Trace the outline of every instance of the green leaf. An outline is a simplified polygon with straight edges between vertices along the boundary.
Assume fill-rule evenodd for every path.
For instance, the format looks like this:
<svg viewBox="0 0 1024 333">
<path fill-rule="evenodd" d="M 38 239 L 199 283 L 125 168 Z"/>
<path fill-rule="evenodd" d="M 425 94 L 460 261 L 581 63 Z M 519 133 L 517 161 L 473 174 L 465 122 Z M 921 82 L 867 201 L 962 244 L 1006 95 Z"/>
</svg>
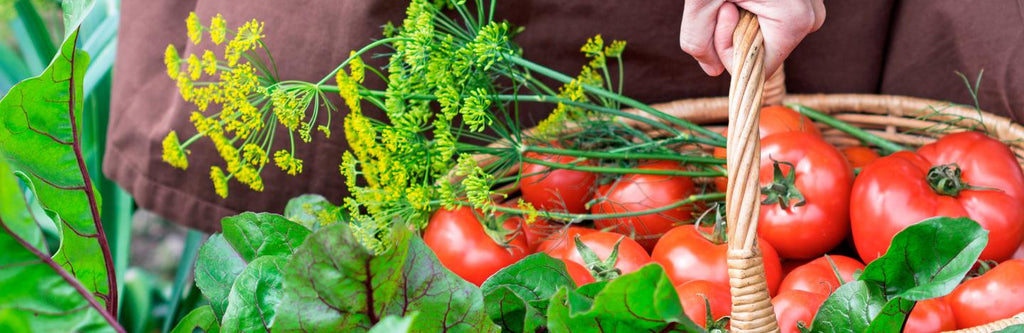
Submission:
<svg viewBox="0 0 1024 333">
<path fill-rule="evenodd" d="M 69 299 L 94 296 L 101 306 L 108 306 L 116 292 L 112 277 L 114 270 L 108 254 L 101 245 L 99 232 L 101 199 L 91 184 L 80 148 L 82 97 L 82 77 L 88 62 L 88 55 L 74 48 L 78 35 L 75 31 L 64 41 L 58 54 L 42 74 L 18 83 L 0 102 L 0 155 L 7 160 L 12 170 L 36 197 L 58 228 L 61 240 L 59 249 L 52 258 L 64 270 L 73 275 L 91 296 L 58 292 L 69 290 L 50 285 L 53 289 L 26 288 L 37 292 L 36 297 L 65 305 L 78 302 Z M 4 269 L 5 273 L 17 276 L 20 270 L 33 270 L 37 264 Z M 4 280 L 24 284 L 33 279 Z"/>
<path fill-rule="evenodd" d="M 546 320 L 547 300 L 551 298 L 560 287 L 572 288 L 576 287 L 567 271 L 564 263 L 543 253 L 539 253 L 527 257 L 497 272 L 485 281 L 481 287 L 488 313 L 491 319 L 505 330 L 516 332 L 533 332 L 535 328 L 543 326 Z"/>
<path fill-rule="evenodd" d="M 72 34 L 80 26 L 94 6 L 95 0 L 64 0 L 61 3 L 65 32 L 64 36 L 66 38 Z"/>
<path fill-rule="evenodd" d="M 458 332 L 495 332 L 499 329 L 489 318 L 484 307 L 482 294 L 479 288 L 450 271 L 443 266 L 429 247 L 418 237 L 412 237 L 407 243 L 409 248 L 402 270 L 402 285 L 396 294 L 394 301 L 389 303 L 388 314 L 405 315 L 410 312 L 419 312 L 414 321 L 414 331 L 421 332 L 453 331 Z M 402 229 L 401 225 L 394 228 Z"/>
<path fill-rule="evenodd" d="M 402 317 L 391 315 L 387 316 L 371 328 L 367 333 L 406 333 L 412 331 L 412 323 L 418 313 L 412 313 L 404 317 Z"/>
<path fill-rule="evenodd" d="M 890 300 L 881 310 L 878 314 L 871 322 L 867 330 L 869 332 L 901 332 L 906 321 L 916 302 L 914 301 L 905 299 L 901 297 L 897 297 Z"/>
<path fill-rule="evenodd" d="M 845 284 L 836 290 L 820 307 L 813 321 L 812 332 L 861 332 L 868 328 L 872 320 L 887 304 L 883 289 L 873 282 L 859 281 L 853 281 Z"/>
<path fill-rule="evenodd" d="M 953 218 L 941 217 L 929 219 L 913 225 L 895 235 L 889 249 L 886 254 L 867 265 L 859 279 L 866 281 L 873 281 L 882 285 L 888 299 L 896 296 L 917 301 L 944 296 L 955 288 L 975 263 L 988 241 L 988 232 L 975 222 L 967 218 Z"/>
<path fill-rule="evenodd" d="M 225 238 L 241 256 L 245 261 L 251 261 L 261 256 L 284 255 L 290 255 L 299 247 L 310 233 L 308 229 L 279 215 L 266 213 L 251 213 L 247 212 L 236 216 L 224 218 L 222 222 L 223 234 Z"/>
<path fill-rule="evenodd" d="M 384 307 L 386 302 L 393 299 L 402 281 L 402 266 L 408 250 L 408 246 L 397 246 L 388 252 L 378 256 L 371 255 L 354 237 L 346 224 L 341 223 L 326 227 L 311 235 L 303 245 L 298 248 L 287 267 L 284 279 L 284 295 L 273 327 L 275 331 L 331 331 L 366 330 L 385 316 Z"/>
<path fill-rule="evenodd" d="M 219 319 L 223 317 L 228 307 L 228 297 L 237 277 L 243 272 L 249 262 L 263 256 L 289 256 L 311 234 L 307 229 L 278 215 L 266 214 L 243 213 L 237 216 L 222 219 L 223 234 L 212 235 L 200 250 L 195 273 L 196 284 L 210 302 L 213 310 Z"/>
<path fill-rule="evenodd" d="M 342 223 L 319 229 L 296 251 L 286 270 L 283 299 L 273 326 L 273 331 L 312 331 L 317 332 L 367 330 L 389 315 L 406 316 L 414 312 L 418 313 L 411 326 L 411 331 L 420 332 L 451 331 L 487 332 L 497 329 L 487 316 L 479 288 L 460 278 L 443 267 L 428 247 L 417 237 L 412 237 L 404 227 L 395 227 L 395 247 L 384 253 L 374 256 L 354 238 L 347 225 Z"/>
<path fill-rule="evenodd" d="M 170 333 L 191 333 L 198 329 L 199 330 L 209 333 L 216 333 L 220 331 L 220 326 L 217 320 L 217 317 L 211 306 L 207 305 L 195 309 L 185 316 L 175 327 Z"/>
<path fill-rule="evenodd" d="M 284 212 L 284 216 L 289 219 L 304 226 L 309 229 L 314 230 L 318 229 L 321 225 L 329 225 L 342 220 L 339 213 L 339 207 L 333 205 L 327 199 L 320 195 L 308 194 L 291 199 L 287 204 Z"/>
<path fill-rule="evenodd" d="M 218 318 L 222 318 L 228 306 L 228 297 L 235 280 L 242 272 L 247 264 L 234 250 L 221 234 L 213 234 L 200 249 L 195 271 L 195 283 L 210 303 L 212 310 Z"/>
<path fill-rule="evenodd" d="M 235 281 L 230 293 L 228 305 L 221 324 L 225 332 L 237 332 L 268 331 L 276 315 L 276 308 L 281 299 L 281 291 L 284 269 L 289 259 L 285 256 L 262 256 L 251 262 Z"/>
<path fill-rule="evenodd" d="M 648 265 L 635 272 L 624 275 L 607 283 L 592 299 L 582 292 L 571 291 L 564 287 L 552 298 L 548 311 L 548 329 L 552 332 L 646 331 L 676 331 L 701 332 L 700 328 L 686 317 L 672 284 L 659 265 Z M 595 292 L 596 286 L 580 290 L 589 294 Z"/>
</svg>

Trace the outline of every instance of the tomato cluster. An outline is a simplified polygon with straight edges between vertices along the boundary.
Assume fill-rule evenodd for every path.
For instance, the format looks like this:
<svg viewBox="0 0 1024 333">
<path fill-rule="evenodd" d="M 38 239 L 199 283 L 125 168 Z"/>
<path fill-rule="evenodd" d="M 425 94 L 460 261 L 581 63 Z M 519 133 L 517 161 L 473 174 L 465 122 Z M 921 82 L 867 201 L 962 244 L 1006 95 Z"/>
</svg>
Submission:
<svg viewBox="0 0 1024 333">
<path fill-rule="evenodd" d="M 976 132 L 950 134 L 913 152 L 905 151 L 882 157 L 870 148 L 859 146 L 839 149 L 826 142 L 818 128 L 809 119 L 783 106 L 762 109 L 760 182 L 762 193 L 758 233 L 769 290 L 783 332 L 799 332 L 798 323 L 808 326 L 826 297 L 886 251 L 894 235 L 908 226 L 931 216 L 969 217 L 988 230 L 990 240 L 980 259 L 1000 263 L 984 274 L 963 283 L 949 296 L 918 302 L 907 320 L 905 332 L 929 332 L 969 327 L 1007 317 L 1024 310 L 1024 182 L 1024 176 L 1014 154 L 1003 143 Z M 708 310 L 715 319 L 729 314 L 731 306 L 723 229 L 693 224 L 706 205 L 698 203 L 678 204 L 700 191 L 694 180 L 684 176 L 637 173 L 612 176 L 577 170 L 551 168 L 540 164 L 522 163 L 521 198 L 537 209 L 564 214 L 595 214 L 595 219 L 570 224 L 542 219 L 526 224 L 519 216 L 486 215 L 468 208 L 437 211 L 424 232 L 424 239 L 446 267 L 477 286 L 494 273 L 531 253 L 543 252 L 564 262 L 568 273 L 578 285 L 611 279 L 653 263 L 662 266 L 675 287 L 687 315 L 701 326 L 717 324 L 706 320 Z M 534 161 L 596 166 L 593 161 L 567 156 L 526 153 Z M 671 161 L 640 161 L 635 170 L 686 170 L 687 166 Z M 727 179 L 719 177 L 713 186 L 724 193 Z M 713 155 L 725 158 L 725 148 L 716 148 Z"/>
</svg>

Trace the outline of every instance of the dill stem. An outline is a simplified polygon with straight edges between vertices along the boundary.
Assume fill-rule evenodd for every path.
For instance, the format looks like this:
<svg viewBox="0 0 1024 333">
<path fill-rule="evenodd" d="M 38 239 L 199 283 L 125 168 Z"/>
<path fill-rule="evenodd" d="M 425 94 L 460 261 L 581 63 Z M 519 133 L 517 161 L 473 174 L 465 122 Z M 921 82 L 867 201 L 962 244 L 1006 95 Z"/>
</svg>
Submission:
<svg viewBox="0 0 1024 333">
<path fill-rule="evenodd" d="M 703 201 L 721 200 L 725 198 L 725 193 L 710 193 L 693 195 L 665 206 L 640 211 L 606 214 L 578 214 L 562 213 L 538 210 L 536 212 L 538 216 L 551 219 L 568 220 L 586 220 L 616 218 L 638 216 L 657 213 L 677 208 L 685 205 Z M 494 205 L 493 209 L 500 212 L 522 215 L 530 214 L 531 212 L 512 207 Z M 471 206 L 470 202 L 458 201 L 455 203 L 465 206 Z"/>
<path fill-rule="evenodd" d="M 811 108 L 802 105 L 794 104 L 788 104 L 787 106 L 812 119 L 830 126 L 848 134 L 862 141 L 879 147 L 882 151 L 883 155 L 888 155 L 900 151 L 910 150 L 908 148 L 880 137 L 871 133 L 820 112 Z"/>
<path fill-rule="evenodd" d="M 314 85 L 318 88 L 326 82 L 340 70 L 349 64 L 353 59 L 378 46 L 398 41 L 412 41 L 408 38 L 392 37 L 378 40 L 367 45 L 360 49 L 354 54 L 348 58 L 333 70 L 326 75 L 322 80 Z"/>
</svg>

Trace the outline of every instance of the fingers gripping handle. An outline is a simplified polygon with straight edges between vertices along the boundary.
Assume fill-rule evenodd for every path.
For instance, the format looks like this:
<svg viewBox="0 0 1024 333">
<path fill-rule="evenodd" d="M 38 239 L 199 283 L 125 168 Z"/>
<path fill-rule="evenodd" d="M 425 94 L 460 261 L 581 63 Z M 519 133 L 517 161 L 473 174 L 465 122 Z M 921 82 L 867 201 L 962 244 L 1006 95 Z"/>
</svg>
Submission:
<svg viewBox="0 0 1024 333">
<path fill-rule="evenodd" d="M 727 160 L 728 182 L 726 200 L 729 241 L 728 262 L 733 308 L 731 326 L 735 330 L 745 332 L 777 332 L 778 328 L 767 287 L 761 254 L 756 243 L 758 217 L 760 208 L 759 172 L 760 160 L 760 143 L 758 130 L 759 112 L 764 97 L 765 77 L 764 61 L 765 55 L 763 39 L 756 16 L 741 9 L 739 23 L 734 33 L 734 64 L 729 95 L 729 128 L 727 140 L 728 152 Z"/>
</svg>

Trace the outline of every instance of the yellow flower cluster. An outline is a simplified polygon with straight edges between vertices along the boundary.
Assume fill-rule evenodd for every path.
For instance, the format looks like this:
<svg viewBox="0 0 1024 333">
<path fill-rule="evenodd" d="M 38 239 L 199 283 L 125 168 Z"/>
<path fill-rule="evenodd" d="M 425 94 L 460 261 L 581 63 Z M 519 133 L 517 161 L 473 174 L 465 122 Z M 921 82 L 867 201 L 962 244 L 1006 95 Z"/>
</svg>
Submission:
<svg viewBox="0 0 1024 333">
<path fill-rule="evenodd" d="M 263 58 L 255 52 L 264 49 L 264 24 L 255 20 L 247 22 L 235 29 L 229 29 L 222 15 L 218 14 L 212 18 L 208 27 L 204 26 L 193 12 L 186 20 L 188 39 L 195 44 L 201 43 L 204 33 L 209 33 L 210 41 L 215 45 L 223 45 L 223 58 L 219 58 L 214 50 L 206 50 L 182 57 L 172 44 L 165 49 L 164 58 L 168 76 L 177 82 L 179 93 L 185 101 L 193 103 L 198 111 L 192 113 L 189 119 L 198 132 L 184 144 L 178 143 L 177 132 L 170 132 L 163 142 L 164 160 L 172 166 L 184 169 L 188 166 L 186 147 L 200 137 L 208 137 L 225 163 L 225 167 L 212 167 L 210 177 L 217 195 L 227 197 L 227 182 L 233 178 L 256 192 L 265 189 L 261 174 L 269 159 L 268 152 L 273 143 L 278 123 L 282 124 L 293 141 L 296 133 L 306 142 L 310 141 L 314 121 L 303 122 L 310 103 L 323 101 L 317 94 L 315 85 L 302 82 L 279 82 L 269 67 L 258 60 Z M 303 161 L 295 156 L 294 145 L 292 149 L 274 152 L 274 163 L 290 175 L 301 174 Z M 329 136 L 329 127 L 322 125 L 317 128 Z M 215 112 L 207 115 L 208 108 Z"/>
<path fill-rule="evenodd" d="M 173 167 L 185 170 L 188 166 L 188 161 L 186 155 L 186 151 L 182 146 L 175 131 L 171 131 L 165 138 L 162 143 L 163 151 L 162 157 L 164 161 L 171 165 Z"/>
</svg>

